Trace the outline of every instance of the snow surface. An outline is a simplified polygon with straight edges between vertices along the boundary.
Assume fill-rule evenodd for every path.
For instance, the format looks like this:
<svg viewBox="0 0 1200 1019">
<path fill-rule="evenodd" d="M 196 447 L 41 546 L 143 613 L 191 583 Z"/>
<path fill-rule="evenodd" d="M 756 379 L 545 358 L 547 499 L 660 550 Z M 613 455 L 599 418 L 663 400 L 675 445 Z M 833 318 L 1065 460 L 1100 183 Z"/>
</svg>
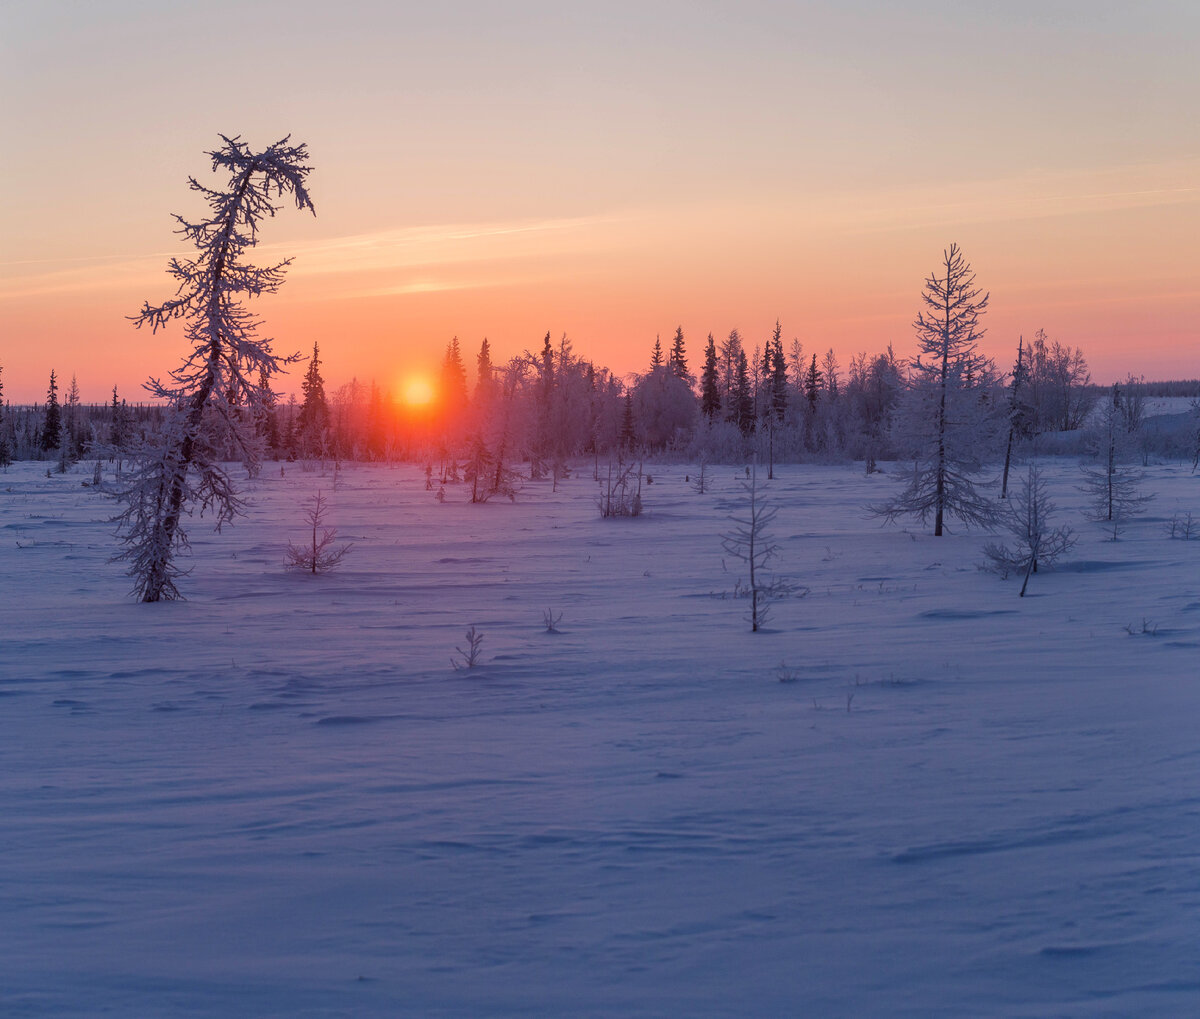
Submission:
<svg viewBox="0 0 1200 1019">
<path fill-rule="evenodd" d="M 766 633 L 751 634 L 718 538 L 741 501 L 737 468 L 713 468 L 714 491 L 694 494 L 683 466 L 653 467 L 643 518 L 600 520 L 588 464 L 559 489 L 528 482 L 517 502 L 470 506 L 460 485 L 437 504 L 416 467 L 343 467 L 335 492 L 331 475 L 270 466 L 250 484 L 251 514 L 218 536 L 195 521 L 187 603 L 136 604 L 111 556 L 110 502 L 88 486 L 89 465 L 47 479 L 43 465 L 19 463 L 0 479 L 3 644 L 0 653 L 0 1014 L 17 1015 L 643 1014 L 648 1015 L 1200 1015 L 1200 541 L 1170 540 L 1163 525 L 1177 511 L 1200 513 L 1200 480 L 1182 465 L 1150 468 L 1156 500 L 1116 543 L 1081 518 L 1078 468 L 1066 460 L 1045 469 L 1061 514 L 1082 536 L 1065 564 L 1031 579 L 1030 593 L 977 569 L 985 536 L 882 527 L 863 510 L 898 485 L 902 471 L 869 477 L 850 467 L 783 467 L 765 491 L 778 506 L 779 569 L 811 593 L 776 605 Z M 303 501 L 320 487 L 330 498 L 330 520 L 355 547 L 337 573 L 315 577 L 283 570 L 285 540 L 304 538 Z M 449 662 L 471 624 L 484 634 L 481 668 L 455 671 Z M 545 611 L 562 612 L 558 633 L 545 632 Z"/>
</svg>

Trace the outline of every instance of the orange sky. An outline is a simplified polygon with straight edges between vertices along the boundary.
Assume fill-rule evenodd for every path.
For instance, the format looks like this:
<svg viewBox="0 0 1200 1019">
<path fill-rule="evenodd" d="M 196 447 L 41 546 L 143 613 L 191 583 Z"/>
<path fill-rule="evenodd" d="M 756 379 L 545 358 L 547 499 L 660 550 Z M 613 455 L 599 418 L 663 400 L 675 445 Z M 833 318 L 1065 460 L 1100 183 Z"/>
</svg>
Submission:
<svg viewBox="0 0 1200 1019">
<path fill-rule="evenodd" d="M 955 4 L 813 3 L 616 3 L 597 9 L 539 3 L 418 5 L 276 3 L 156 5 L 117 0 L 99 5 L 34 4 L 1 13 L 0 126 L 13 141 L 0 155 L 0 364 L 8 400 L 43 399 L 48 371 L 77 376 L 85 400 L 105 400 L 114 384 L 132 400 L 145 377 L 175 368 L 182 353 L 181 332 L 137 333 L 123 317 L 171 293 L 164 266 L 175 245 L 170 214 L 196 212 L 184 178 L 207 173 L 203 152 L 222 130 L 263 145 L 288 132 L 311 147 L 316 219 L 287 210 L 266 226 L 255 260 L 296 259 L 281 294 L 256 303 L 280 349 L 307 352 L 319 340 L 330 387 L 355 376 L 397 389 L 405 375 L 436 366 L 452 334 L 471 357 L 486 334 L 498 359 L 567 333 L 579 353 L 622 373 L 645 368 L 656 333 L 666 341 L 681 324 L 695 365 L 707 334 L 738 328 L 751 346 L 768 336 L 776 319 L 811 352 L 911 351 L 921 283 L 949 242 L 959 242 L 991 297 L 986 348 L 1007 366 L 1019 335 L 1044 328 L 1051 338 L 1082 347 L 1097 379 L 1200 377 L 1200 77 L 1194 74 L 1200 15 L 1182 3 Z M 245 44 L 219 45 L 230 23 Z"/>
</svg>

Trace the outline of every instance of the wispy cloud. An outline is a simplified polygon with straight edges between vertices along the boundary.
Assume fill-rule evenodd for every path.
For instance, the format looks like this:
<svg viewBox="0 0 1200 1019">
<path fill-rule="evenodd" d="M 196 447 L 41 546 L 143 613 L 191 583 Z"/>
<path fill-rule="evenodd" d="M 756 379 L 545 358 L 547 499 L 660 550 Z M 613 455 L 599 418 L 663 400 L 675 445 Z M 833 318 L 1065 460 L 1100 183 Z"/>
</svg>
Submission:
<svg viewBox="0 0 1200 1019">
<path fill-rule="evenodd" d="M 371 276 L 374 284 L 380 275 L 396 273 L 397 281 L 357 290 L 353 293 L 384 296 L 511 283 L 499 271 L 492 280 L 477 270 L 480 265 L 499 267 L 524 261 L 552 259 L 583 251 L 598 252 L 612 248 L 613 227 L 628 218 L 614 215 L 513 221 L 447 224 L 384 230 L 314 241 L 267 243 L 256 248 L 252 259 L 261 265 L 292 258 L 291 278 L 346 275 Z M 165 261 L 173 255 L 187 257 L 188 251 L 150 253 L 144 256 L 20 261 L 0 264 L 0 300 L 103 291 L 135 291 L 158 294 L 163 288 Z M 429 273 L 430 269 L 475 265 L 474 280 L 446 278 L 453 274 Z M 349 291 L 333 296 L 351 296 Z"/>
<path fill-rule="evenodd" d="M 629 218 L 621 216 L 593 216 L 541 220 L 463 224 L 447 224 L 386 230 L 308 243 L 264 245 L 258 250 L 262 259 L 293 257 L 296 275 L 379 272 L 471 263 L 501 263 L 533 258 L 544 258 L 607 247 L 605 238 L 613 226 Z"/>
<path fill-rule="evenodd" d="M 424 278 L 396 285 L 349 290 L 339 290 L 334 296 L 339 299 L 366 299 L 416 295 L 450 291 L 471 290 L 528 284 L 539 282 L 541 278 L 528 276 L 487 279 L 468 278 L 462 279 L 436 278 Z"/>
</svg>

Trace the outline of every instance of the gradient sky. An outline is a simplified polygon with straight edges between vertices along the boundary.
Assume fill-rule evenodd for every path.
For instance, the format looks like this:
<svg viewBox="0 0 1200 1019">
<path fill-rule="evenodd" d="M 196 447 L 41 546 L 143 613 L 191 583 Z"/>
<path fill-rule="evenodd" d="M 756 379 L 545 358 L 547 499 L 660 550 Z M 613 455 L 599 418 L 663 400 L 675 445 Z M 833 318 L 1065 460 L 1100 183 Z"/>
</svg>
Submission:
<svg viewBox="0 0 1200 1019">
<path fill-rule="evenodd" d="M 1042 2 L 764 2 L 446 3 L 5 0 L 0 12 L 0 355 L 6 398 L 42 400 L 50 368 L 78 379 L 85 401 L 104 400 L 115 383 L 132 400 L 144 378 L 179 365 L 182 332 L 137 333 L 124 317 L 171 294 L 165 261 L 178 248 L 170 213 L 196 214 L 186 175 L 208 176 L 204 155 L 223 131 L 262 146 L 288 133 L 311 147 L 316 218 L 287 211 L 266 226 L 255 260 L 296 258 L 282 293 L 256 303 L 280 349 L 306 352 L 319 340 L 331 387 L 356 377 L 394 387 L 409 373 L 435 366 L 452 334 L 472 356 L 485 334 L 500 358 L 567 332 L 580 353 L 621 373 L 645 368 L 655 336 L 683 326 L 694 366 L 709 331 L 720 337 L 736 326 L 751 346 L 768 336 L 776 319 L 810 351 L 911 353 L 920 286 L 950 242 L 958 242 L 992 297 L 985 348 L 1007 366 L 1019 337 L 1044 327 L 1051 338 L 1082 347 L 1097 379 L 1200 377 L 1200 5 L 1193 0 Z"/>
</svg>

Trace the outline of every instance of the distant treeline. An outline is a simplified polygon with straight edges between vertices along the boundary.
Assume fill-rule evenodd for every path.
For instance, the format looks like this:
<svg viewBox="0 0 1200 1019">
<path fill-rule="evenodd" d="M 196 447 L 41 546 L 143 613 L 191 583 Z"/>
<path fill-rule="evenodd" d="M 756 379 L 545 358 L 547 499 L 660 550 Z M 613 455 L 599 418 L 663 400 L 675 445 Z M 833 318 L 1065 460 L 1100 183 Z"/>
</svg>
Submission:
<svg viewBox="0 0 1200 1019">
<path fill-rule="evenodd" d="M 890 348 L 878 354 L 859 353 L 843 367 L 832 349 L 810 353 L 794 338 L 785 349 L 779 325 L 772 336 L 750 347 L 736 329 L 720 342 L 708 334 L 699 363 L 693 366 L 681 328 L 666 347 L 656 339 L 644 372 L 621 378 L 577 354 L 566 336 L 496 365 L 486 339 L 478 348 L 471 383 L 457 337 L 446 346 L 437 398 L 428 408 L 403 408 L 377 385 L 351 381 L 327 394 L 317 346 L 302 381 L 302 400 L 274 401 L 252 423 L 260 455 L 272 459 L 409 460 L 492 471 L 497 479 L 514 463 L 526 464 L 533 478 L 562 470 L 568 456 L 666 455 L 739 463 L 754 454 L 777 461 L 866 461 L 904 458 L 910 453 L 896 425 L 914 364 L 897 359 Z M 995 419 L 995 429 L 981 431 L 981 444 L 999 444 L 1012 421 L 1019 440 L 1039 439 L 1045 451 L 1079 452 L 1082 440 L 1075 440 L 1099 401 L 1112 399 L 1113 388 L 1093 384 L 1083 351 L 1051 341 L 1041 331 L 1020 352 L 1019 385 L 987 359 L 962 384 Z M 74 378 L 60 401 L 58 379 L 52 372 L 45 403 L 31 406 L 0 405 L 0 461 L 39 459 L 66 462 L 130 453 L 163 419 L 162 406 L 128 403 L 115 392 L 109 404 L 81 404 Z M 1200 397 L 1200 380 L 1144 382 L 1131 376 L 1116 389 L 1132 433 L 1144 434 L 1145 454 L 1191 456 L 1193 436 L 1141 429 L 1147 397 Z M 213 420 L 207 434 L 218 455 L 233 461 L 244 456 L 225 421 Z"/>
<path fill-rule="evenodd" d="M 1200 380 L 1194 379 L 1190 380 L 1138 382 L 1145 397 L 1157 398 L 1170 397 L 1200 399 Z"/>
</svg>

